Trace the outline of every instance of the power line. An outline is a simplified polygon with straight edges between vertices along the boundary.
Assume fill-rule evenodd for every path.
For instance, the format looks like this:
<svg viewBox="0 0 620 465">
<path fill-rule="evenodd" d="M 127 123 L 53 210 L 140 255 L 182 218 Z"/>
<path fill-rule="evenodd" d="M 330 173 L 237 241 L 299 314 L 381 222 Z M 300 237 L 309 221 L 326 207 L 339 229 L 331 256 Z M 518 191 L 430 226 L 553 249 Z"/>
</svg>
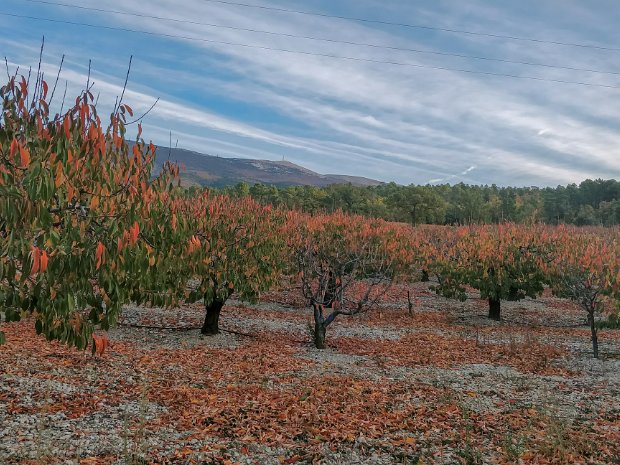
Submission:
<svg viewBox="0 0 620 465">
<path fill-rule="evenodd" d="M 4 16 L 63 24 L 141 34 L 209 43 L 280 52 L 302 55 L 378 64 L 383 64 L 424 69 L 429 69 L 501 77 L 557 83 L 614 89 L 620 89 L 620 86 L 578 81 L 574 81 L 501 73 L 446 67 L 382 60 L 312 52 L 241 43 L 163 33 L 127 28 L 63 20 L 0 12 L 0 15 Z"/>
<path fill-rule="evenodd" d="M 106 13 L 136 17 L 187 24 L 264 34 L 286 37 L 348 45 L 368 47 L 378 49 L 383 49 L 433 55 L 504 63 L 556 69 L 614 75 L 620 75 L 620 72 L 607 71 L 592 69 L 549 64 L 536 62 L 510 60 L 506 59 L 437 51 L 375 44 L 341 40 L 311 36 L 300 35 L 241 27 L 225 25 L 175 18 L 151 15 L 142 13 L 137 13 L 93 7 L 43 0 L 24 0 L 29 2 Z"/>
<path fill-rule="evenodd" d="M 252 8 L 296 14 L 345 20 L 386 25 L 453 33 L 521 41 L 525 41 L 537 43 L 604 50 L 609 51 L 620 51 L 620 48 L 593 44 L 588 44 L 546 40 L 533 38 L 497 34 L 457 29 L 446 28 L 424 25 L 394 22 L 355 17 L 312 12 L 271 6 L 244 3 L 227 0 L 201 0 L 205 2 L 217 3 L 248 8 Z"/>
</svg>

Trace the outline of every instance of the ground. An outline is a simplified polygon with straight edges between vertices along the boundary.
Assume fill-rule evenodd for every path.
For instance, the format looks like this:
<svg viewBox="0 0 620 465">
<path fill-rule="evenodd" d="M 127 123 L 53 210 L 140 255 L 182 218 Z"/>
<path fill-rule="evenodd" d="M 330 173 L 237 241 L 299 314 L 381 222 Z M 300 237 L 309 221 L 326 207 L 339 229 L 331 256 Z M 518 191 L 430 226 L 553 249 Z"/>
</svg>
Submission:
<svg viewBox="0 0 620 465">
<path fill-rule="evenodd" d="M 488 321 L 486 302 L 474 296 L 462 304 L 433 295 L 424 283 L 394 287 L 376 310 L 356 317 L 339 317 L 327 332 L 328 350 L 316 350 L 310 342 L 311 314 L 293 289 L 270 292 L 256 306 L 233 300 L 223 310 L 220 335 L 201 338 L 198 330 L 203 314 L 199 305 L 170 310 L 126 307 L 121 325 L 109 333 L 110 348 L 101 356 L 69 349 L 35 335 L 32 320 L 2 325 L 9 342 L 0 348 L 0 464 L 238 464 L 530 464 L 620 464 L 620 330 L 601 331 L 601 360 L 593 359 L 584 313 L 567 301 L 546 294 L 541 299 L 502 304 L 503 322 Z M 406 290 L 413 293 L 414 315 L 408 316 Z"/>
</svg>

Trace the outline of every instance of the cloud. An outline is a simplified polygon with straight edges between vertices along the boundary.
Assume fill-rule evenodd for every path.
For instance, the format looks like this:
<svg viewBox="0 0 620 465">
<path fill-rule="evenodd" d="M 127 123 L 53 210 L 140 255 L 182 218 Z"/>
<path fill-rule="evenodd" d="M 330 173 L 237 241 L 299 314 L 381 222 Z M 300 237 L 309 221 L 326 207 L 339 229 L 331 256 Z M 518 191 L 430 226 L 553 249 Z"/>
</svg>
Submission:
<svg viewBox="0 0 620 465">
<path fill-rule="evenodd" d="M 550 185 L 600 177 L 620 177 L 619 108 L 608 103 L 618 94 L 615 90 L 525 80 L 493 78 L 480 75 L 341 60 L 196 41 L 38 24 L 56 60 L 63 45 L 69 48 L 65 75 L 77 89 L 84 79 L 88 58 L 93 58 L 94 75 L 102 102 L 119 94 L 129 53 L 135 55 L 127 100 L 138 111 L 145 111 L 157 96 L 162 99 L 145 122 L 145 133 L 161 144 L 167 144 L 170 131 L 178 135 L 180 146 L 204 152 L 218 151 L 227 156 L 285 158 L 318 171 L 361 175 L 408 184 L 414 182 L 466 182 L 530 185 Z M 147 14 L 170 16 L 240 27 L 401 47 L 441 51 L 620 72 L 620 67 L 603 52 L 495 39 L 381 27 L 349 21 L 293 15 L 194 0 L 188 0 L 180 11 L 172 0 L 152 0 Z M 611 1 L 595 0 L 606 16 L 598 16 L 575 0 L 564 2 L 561 14 L 548 14 L 554 10 L 551 0 L 495 4 L 479 0 L 457 5 L 447 0 L 426 4 L 397 1 L 373 10 L 374 2 L 341 4 L 342 12 L 358 16 L 354 7 L 386 19 L 415 18 L 417 22 L 458 29 L 471 29 L 570 42 L 616 43 L 620 41 Z M 305 40 L 148 19 L 41 7 L 37 14 L 212 40 L 424 65 L 450 67 L 617 85 L 617 78 L 610 75 L 519 66 Z M 8 56 L 13 61 L 36 61 L 38 48 L 35 38 L 18 20 L 0 32 L 0 43 L 20 56 Z M 110 0 L 104 7 L 142 14 L 143 2 Z M 25 10 L 24 2 L 6 0 L 16 12 Z M 99 6 L 98 2 L 87 0 L 83 5 Z M 7 42 L 23 43 L 27 50 Z"/>
</svg>

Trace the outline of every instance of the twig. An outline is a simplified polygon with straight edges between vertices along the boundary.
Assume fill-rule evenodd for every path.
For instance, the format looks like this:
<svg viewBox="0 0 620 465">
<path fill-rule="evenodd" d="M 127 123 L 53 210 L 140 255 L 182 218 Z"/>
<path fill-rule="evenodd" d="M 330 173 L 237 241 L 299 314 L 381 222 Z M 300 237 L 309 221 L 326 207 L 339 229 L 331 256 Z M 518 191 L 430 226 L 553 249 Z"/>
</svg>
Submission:
<svg viewBox="0 0 620 465">
<path fill-rule="evenodd" d="M 62 101 L 60 110 L 59 115 L 62 115 L 67 92 L 68 86 L 68 81 L 65 81 L 65 88 Z"/>
<path fill-rule="evenodd" d="M 140 121 L 141 120 L 151 112 L 159 101 L 160 100 L 159 96 L 156 100 L 147 111 L 140 116 L 140 117 L 133 120 L 124 124 L 127 126 L 133 124 Z"/>
<path fill-rule="evenodd" d="M 51 107 L 52 102 L 55 92 L 59 79 L 60 74 L 62 69 L 65 57 L 63 53 L 61 60 L 57 75 L 52 92 L 50 99 L 48 103 Z"/>
<path fill-rule="evenodd" d="M 411 291 L 407 290 L 408 308 L 408 314 L 411 316 L 413 316 L 413 304 L 411 300 L 410 292 Z"/>
<path fill-rule="evenodd" d="M 6 56 L 5 57 L 5 64 L 7 75 L 7 82 L 11 80 L 11 78 L 8 64 L 8 60 Z"/>
<path fill-rule="evenodd" d="M 30 81 L 32 69 L 31 65 L 29 68 L 28 75 L 27 79 L 26 84 L 27 89 L 30 89 Z M 28 93 L 26 96 L 26 107 L 29 107 L 30 105 L 30 96 Z"/>
<path fill-rule="evenodd" d="M 226 329 L 220 328 L 220 331 L 248 337 L 254 338 L 258 338 L 260 336 L 253 334 L 245 333 L 232 330 L 228 330 Z"/>
<path fill-rule="evenodd" d="M 89 90 L 90 85 L 91 67 L 91 59 L 89 59 L 88 68 L 87 80 L 86 87 L 86 92 L 90 91 Z"/>
<path fill-rule="evenodd" d="M 38 64 L 37 73 L 34 92 L 32 97 L 31 108 L 35 108 L 37 97 L 37 93 L 41 84 L 42 79 L 41 70 L 42 57 L 44 46 L 44 37 L 43 35 L 42 40 Z"/>
<path fill-rule="evenodd" d="M 129 61 L 126 77 L 121 95 L 118 101 L 117 105 L 114 109 L 114 114 L 119 109 L 122 103 L 128 82 L 128 80 L 130 73 L 133 55 L 131 55 Z"/>
<path fill-rule="evenodd" d="M 119 322 L 119 326 L 132 327 L 136 328 L 149 329 L 161 330 L 178 331 L 180 332 L 185 331 L 191 331 L 203 328 L 202 326 L 170 327 L 149 325 L 145 325 L 129 323 Z M 232 330 L 221 328 L 219 328 L 219 331 L 254 338 L 258 338 L 259 336 L 255 334 L 251 334 Z"/>
</svg>

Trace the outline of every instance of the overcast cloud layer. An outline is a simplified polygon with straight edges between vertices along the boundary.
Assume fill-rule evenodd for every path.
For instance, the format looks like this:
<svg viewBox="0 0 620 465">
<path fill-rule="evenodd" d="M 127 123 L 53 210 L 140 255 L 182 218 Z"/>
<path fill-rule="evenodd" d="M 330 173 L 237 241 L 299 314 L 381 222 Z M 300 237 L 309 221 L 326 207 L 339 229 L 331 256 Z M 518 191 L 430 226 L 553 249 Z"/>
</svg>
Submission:
<svg viewBox="0 0 620 465">
<path fill-rule="evenodd" d="M 180 147 L 223 156 L 289 160 L 322 173 L 352 174 L 405 184 L 458 183 L 543 186 L 579 182 L 587 178 L 620 179 L 620 89 L 501 77 L 436 69 L 453 68 L 620 87 L 620 51 L 563 46 L 385 25 L 235 6 L 206 0 L 107 0 L 63 0 L 78 5 L 205 23 L 393 47 L 462 54 L 601 71 L 606 73 L 521 65 L 312 40 L 109 13 L 17 0 L 2 0 L 0 12 L 143 31 L 186 38 L 133 33 L 0 15 L 0 55 L 7 57 L 10 68 L 36 66 L 41 38 L 45 34 L 44 69 L 48 80 L 53 80 L 62 53 L 67 54 L 62 78 L 68 82 L 70 96 L 85 85 L 89 58 L 102 112 L 108 111 L 122 87 L 130 54 L 134 59 L 126 101 L 139 113 L 147 110 L 158 96 L 161 100 L 144 121 L 144 136 L 157 144 L 168 145 L 170 134 Z M 620 6 L 616 0 L 523 0 L 516 2 L 483 0 L 373 1 L 295 1 L 251 0 L 257 4 L 333 14 L 545 40 L 598 45 L 620 49 Z M 417 65 L 403 66 L 314 56 L 217 43 L 224 42 Z"/>
</svg>

